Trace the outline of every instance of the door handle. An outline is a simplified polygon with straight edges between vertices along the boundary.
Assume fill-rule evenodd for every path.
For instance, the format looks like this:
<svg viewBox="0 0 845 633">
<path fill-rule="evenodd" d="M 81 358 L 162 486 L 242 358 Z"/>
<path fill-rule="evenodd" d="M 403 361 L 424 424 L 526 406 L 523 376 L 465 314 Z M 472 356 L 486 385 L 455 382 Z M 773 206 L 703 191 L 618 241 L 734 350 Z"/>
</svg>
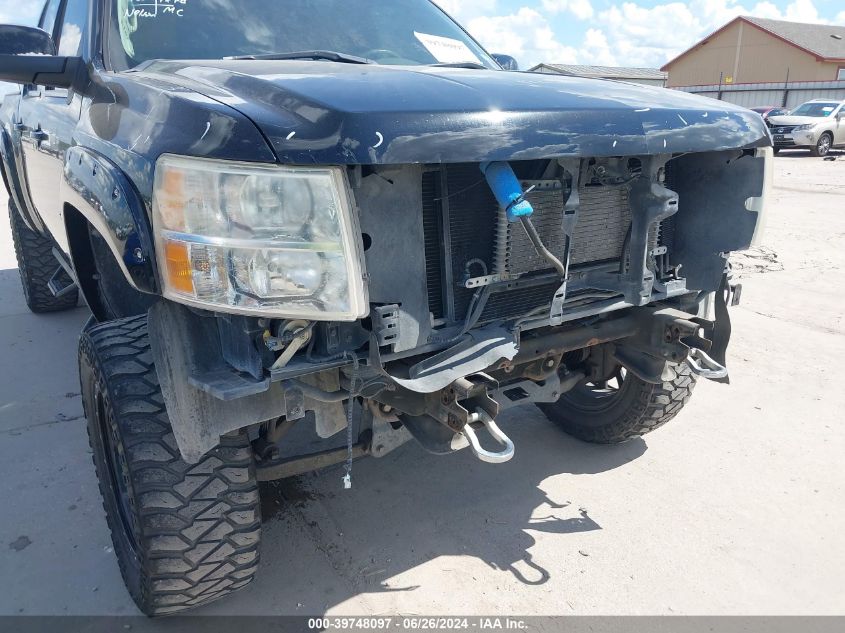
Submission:
<svg viewBox="0 0 845 633">
<path fill-rule="evenodd" d="M 29 133 L 30 138 L 36 142 L 40 143 L 48 139 L 49 135 L 41 129 L 31 130 Z"/>
</svg>

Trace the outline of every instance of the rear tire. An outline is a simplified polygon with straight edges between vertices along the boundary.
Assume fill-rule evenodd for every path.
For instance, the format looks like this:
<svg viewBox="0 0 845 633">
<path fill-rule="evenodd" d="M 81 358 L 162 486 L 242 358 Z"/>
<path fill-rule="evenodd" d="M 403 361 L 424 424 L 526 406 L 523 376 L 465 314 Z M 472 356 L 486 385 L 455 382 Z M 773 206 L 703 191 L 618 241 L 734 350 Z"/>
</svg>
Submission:
<svg viewBox="0 0 845 633">
<path fill-rule="evenodd" d="M 53 244 L 49 238 L 30 229 L 24 222 L 22 217 L 11 201 L 9 201 L 9 214 L 12 237 L 25 299 L 30 310 L 35 313 L 47 313 L 68 310 L 76 307 L 78 303 L 78 290 L 74 288 L 61 297 L 54 296 L 47 284 L 59 268 L 59 264 L 52 252 Z"/>
<path fill-rule="evenodd" d="M 183 611 L 225 596 L 253 581 L 259 559 L 260 516 L 259 495 L 251 446 L 246 434 L 230 434 L 220 439 L 222 443 L 193 466 L 181 458 L 170 425 L 149 346 L 145 316 L 104 323 L 84 332 L 80 340 L 79 359 L 82 396 L 95 468 L 116 555 L 126 585 L 139 610 L 151 616 Z"/>
<path fill-rule="evenodd" d="M 620 443 L 649 433 L 664 425 L 677 415 L 689 400 L 697 380 L 686 364 L 674 366 L 676 375 L 674 379 L 658 384 L 648 383 L 630 373 L 619 372 L 622 384 L 615 390 L 606 385 L 604 390 L 584 382 L 562 396 L 556 403 L 538 405 L 548 418 L 569 434 L 586 442 L 606 444 Z"/>
</svg>

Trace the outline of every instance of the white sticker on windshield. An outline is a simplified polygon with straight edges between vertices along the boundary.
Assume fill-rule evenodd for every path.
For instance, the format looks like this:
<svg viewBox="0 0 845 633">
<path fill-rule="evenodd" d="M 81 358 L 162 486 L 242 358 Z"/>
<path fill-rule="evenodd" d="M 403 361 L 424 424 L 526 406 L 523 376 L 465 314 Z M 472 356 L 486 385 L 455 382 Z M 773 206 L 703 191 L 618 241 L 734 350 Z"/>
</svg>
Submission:
<svg viewBox="0 0 845 633">
<path fill-rule="evenodd" d="M 833 106 L 827 107 L 829 106 L 826 106 L 822 108 L 822 110 L 823 112 L 828 113 L 832 112 L 834 109 L 834 107 Z"/>
<path fill-rule="evenodd" d="M 459 63 L 466 62 L 481 63 L 481 61 L 464 42 L 449 38 L 415 32 L 413 33 L 416 37 L 438 62 L 443 63 Z"/>
</svg>

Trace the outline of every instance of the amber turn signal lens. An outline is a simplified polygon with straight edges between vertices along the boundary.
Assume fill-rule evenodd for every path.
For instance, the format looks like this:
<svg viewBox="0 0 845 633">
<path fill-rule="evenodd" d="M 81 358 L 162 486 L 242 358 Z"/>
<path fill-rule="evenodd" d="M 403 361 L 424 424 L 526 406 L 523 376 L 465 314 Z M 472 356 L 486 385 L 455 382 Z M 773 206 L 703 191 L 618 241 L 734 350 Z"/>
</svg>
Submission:
<svg viewBox="0 0 845 633">
<path fill-rule="evenodd" d="M 190 295 L 194 293 L 193 277 L 190 259 L 189 246 L 182 242 L 177 242 L 167 241 L 165 244 L 165 252 L 166 268 L 170 287 L 178 292 Z"/>
</svg>

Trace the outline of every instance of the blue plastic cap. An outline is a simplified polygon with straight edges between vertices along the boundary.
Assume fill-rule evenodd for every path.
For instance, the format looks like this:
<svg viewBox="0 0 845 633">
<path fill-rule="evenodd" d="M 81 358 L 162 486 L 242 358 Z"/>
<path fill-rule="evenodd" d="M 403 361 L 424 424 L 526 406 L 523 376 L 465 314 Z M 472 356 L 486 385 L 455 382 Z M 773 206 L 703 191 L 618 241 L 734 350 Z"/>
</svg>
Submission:
<svg viewBox="0 0 845 633">
<path fill-rule="evenodd" d="M 524 192 L 511 166 L 507 162 L 501 161 L 481 163 L 480 168 L 485 176 L 490 187 L 500 206 L 507 211 L 508 220 L 515 223 L 520 217 L 529 216 L 533 213 L 533 208 L 529 202 L 522 199 Z"/>
<path fill-rule="evenodd" d="M 507 212 L 508 220 L 511 222 L 517 221 L 521 217 L 529 216 L 533 214 L 533 206 L 527 201 L 524 200 L 509 208 Z"/>
</svg>

